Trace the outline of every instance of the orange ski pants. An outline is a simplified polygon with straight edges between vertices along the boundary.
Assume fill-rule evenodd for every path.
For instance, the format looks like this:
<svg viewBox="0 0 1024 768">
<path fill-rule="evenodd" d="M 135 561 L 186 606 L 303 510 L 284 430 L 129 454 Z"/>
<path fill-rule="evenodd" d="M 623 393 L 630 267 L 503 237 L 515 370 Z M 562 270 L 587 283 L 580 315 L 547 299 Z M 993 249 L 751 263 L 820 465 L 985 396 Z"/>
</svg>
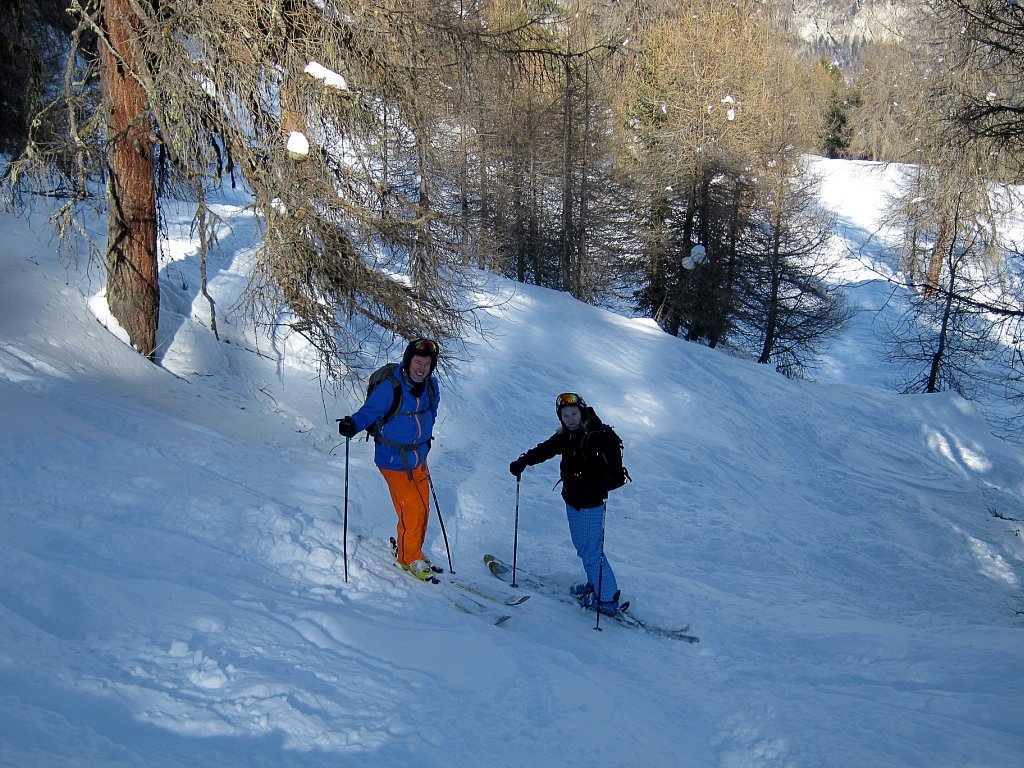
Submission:
<svg viewBox="0 0 1024 768">
<path fill-rule="evenodd" d="M 411 471 L 411 476 L 403 470 L 379 469 L 387 483 L 398 519 L 396 537 L 398 544 L 397 558 L 400 563 L 409 564 L 417 560 L 425 558 L 422 548 L 424 542 L 429 514 L 429 475 L 425 462 Z"/>
</svg>

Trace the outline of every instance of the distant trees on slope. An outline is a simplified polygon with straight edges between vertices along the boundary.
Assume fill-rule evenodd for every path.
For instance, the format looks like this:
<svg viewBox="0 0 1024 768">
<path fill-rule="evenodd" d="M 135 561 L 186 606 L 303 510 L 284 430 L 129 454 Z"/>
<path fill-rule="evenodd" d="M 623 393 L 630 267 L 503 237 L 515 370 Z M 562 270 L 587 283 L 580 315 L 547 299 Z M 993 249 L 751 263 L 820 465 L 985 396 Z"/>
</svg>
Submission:
<svg viewBox="0 0 1024 768">
<path fill-rule="evenodd" d="M 1020 210 L 1019 186 L 1024 180 L 1024 3 L 1013 0 L 910 0 L 901 11 L 915 22 L 894 24 L 888 34 L 865 44 L 847 64 L 846 92 L 837 86 L 833 103 L 842 114 L 832 124 L 845 126 L 848 142 L 836 141 L 840 156 L 906 163 L 903 187 L 891 204 L 887 223 L 905 234 L 899 252 L 899 285 L 907 290 L 906 313 L 892 326 L 889 344 L 893 359 L 903 364 L 906 376 L 898 385 L 906 392 L 954 391 L 972 398 L 982 385 L 1004 387 L 1007 397 L 1024 402 L 1024 328 L 1021 324 L 1024 292 L 1020 246 L 1008 237 L 1009 210 Z"/>
<path fill-rule="evenodd" d="M 1024 6 L 1005 0 L 926 0 L 918 5 L 920 23 L 912 34 L 878 49 L 878 61 L 867 60 L 861 103 L 881 108 L 865 112 L 883 115 L 872 143 L 884 159 L 908 161 L 903 188 L 891 204 L 889 222 L 905 234 L 899 254 L 903 285 L 909 288 L 908 310 L 894 328 L 890 343 L 893 358 L 905 365 L 904 392 L 954 391 L 971 398 L 983 383 L 1004 386 L 1010 399 L 1021 399 L 1024 292 L 1020 246 L 1007 236 L 1008 212 L 1022 203 L 1011 185 L 1024 182 Z M 858 127 L 850 150 L 868 147 L 861 141 L 873 132 Z"/>
<path fill-rule="evenodd" d="M 71 0 L 11 0 L 0 35 L 0 70 L 13 74 L 1 84 L 0 124 L 10 126 L 3 149 L 13 157 L 3 179 L 8 202 L 24 201 L 26 192 L 48 191 L 66 200 L 56 220 L 70 240 L 82 205 L 101 203 L 109 210 L 108 238 L 99 248 L 108 266 L 108 301 L 141 353 L 158 357 L 155 329 L 160 287 L 153 279 L 162 199 L 192 199 L 203 259 L 216 244 L 217 218 L 208 202 L 221 184 L 244 182 L 263 233 L 248 306 L 257 322 L 286 322 L 317 350 L 327 377 L 339 377 L 360 354 L 363 326 L 370 324 L 398 335 L 458 336 L 473 319 L 461 296 L 474 267 L 555 288 L 596 304 L 630 304 L 655 318 L 667 333 L 738 351 L 796 375 L 849 317 L 830 264 L 832 221 L 815 207 L 805 153 L 853 154 L 936 164 L 955 137 L 938 131 L 938 112 L 958 103 L 957 123 L 971 142 L 1013 142 L 1012 110 L 970 112 L 967 99 L 940 102 L 936 68 L 897 40 L 865 51 L 859 79 L 846 83 L 833 66 L 799 56 L 778 9 L 769 2 L 542 0 L 452 4 L 426 0 L 385 0 L 373 4 L 327 0 Z M 930 275 L 934 291 L 945 291 L 939 255 L 914 274 Z M 997 60 L 1009 83 L 1020 59 Z M 930 0 L 934 14 L 968 0 Z M 138 287 L 119 288 L 121 264 Z M 923 210 L 901 213 L 911 229 Z M 965 55 L 962 67 L 980 67 L 979 58 Z M 17 61 L 32 62 L 19 77 Z"/>
</svg>

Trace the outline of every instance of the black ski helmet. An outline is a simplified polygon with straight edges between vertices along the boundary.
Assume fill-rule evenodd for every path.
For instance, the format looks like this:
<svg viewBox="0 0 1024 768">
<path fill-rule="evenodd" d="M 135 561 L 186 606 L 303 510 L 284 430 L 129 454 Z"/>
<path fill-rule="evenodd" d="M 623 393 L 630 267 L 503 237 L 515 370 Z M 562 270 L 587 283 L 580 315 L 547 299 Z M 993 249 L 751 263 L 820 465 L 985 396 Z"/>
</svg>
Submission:
<svg viewBox="0 0 1024 768">
<path fill-rule="evenodd" d="M 579 408 L 581 415 L 585 415 L 588 406 L 583 398 L 578 393 L 566 392 L 557 396 L 555 401 L 556 409 L 556 414 L 561 420 L 561 409 L 568 406 L 575 406 Z"/>
</svg>

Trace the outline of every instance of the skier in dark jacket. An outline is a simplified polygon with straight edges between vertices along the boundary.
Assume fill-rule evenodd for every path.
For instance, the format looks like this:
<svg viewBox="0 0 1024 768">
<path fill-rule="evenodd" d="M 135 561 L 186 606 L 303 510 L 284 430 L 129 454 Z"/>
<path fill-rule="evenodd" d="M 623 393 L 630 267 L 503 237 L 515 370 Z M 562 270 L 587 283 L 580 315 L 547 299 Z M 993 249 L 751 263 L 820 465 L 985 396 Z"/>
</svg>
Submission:
<svg viewBox="0 0 1024 768">
<path fill-rule="evenodd" d="M 556 411 L 561 425 L 551 437 L 524 453 L 510 464 L 509 470 L 518 480 L 527 466 L 538 464 L 560 455 L 561 494 L 565 502 L 571 538 L 586 571 L 587 581 L 572 587 L 569 591 L 587 608 L 611 615 L 619 610 L 619 592 L 613 571 L 603 551 L 603 533 L 609 481 L 603 457 L 613 448 L 610 442 L 618 440 L 580 396 L 574 393 L 563 393 L 556 398 Z"/>
</svg>

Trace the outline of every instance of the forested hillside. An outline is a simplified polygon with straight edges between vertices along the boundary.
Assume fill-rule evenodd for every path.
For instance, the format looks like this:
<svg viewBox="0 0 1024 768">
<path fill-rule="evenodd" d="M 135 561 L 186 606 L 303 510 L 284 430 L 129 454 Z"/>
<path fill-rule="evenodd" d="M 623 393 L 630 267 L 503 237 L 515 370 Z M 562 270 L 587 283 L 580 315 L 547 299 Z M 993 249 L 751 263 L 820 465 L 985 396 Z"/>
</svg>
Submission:
<svg viewBox="0 0 1024 768">
<path fill-rule="evenodd" d="M 8 209 L 23 210 L 41 195 L 61 199 L 52 219 L 70 256 L 102 266 L 107 303 L 139 353 L 159 363 L 161 225 L 173 200 L 192 200 L 204 259 L 217 252 L 227 225 L 213 204 L 226 189 L 245 189 L 262 234 L 244 307 L 251 322 L 294 329 L 315 349 L 324 381 L 339 384 L 377 361 L 366 333 L 461 339 L 479 322 L 476 305 L 463 302 L 479 270 L 566 292 L 579 300 L 654 319 L 663 332 L 768 365 L 788 376 L 808 376 L 852 313 L 832 248 L 837 222 L 817 204 L 819 180 L 809 170 L 808 155 L 903 163 L 908 172 L 886 203 L 885 227 L 899 230 L 892 249 L 893 277 L 915 308 L 890 334 L 895 355 L 918 362 L 899 390 L 975 394 L 995 383 L 1011 404 L 1022 394 L 1020 246 L 1012 235 L 1024 150 L 1020 108 L 1024 19 L 1018 3 L 1001 0 L 907 0 L 885 3 L 546 0 L 457 4 L 429 0 L 253 2 L 170 0 L 154 8 L 126 0 L 14 0 L 0 9 L 1 149 L 8 153 L 0 191 Z M 108 216 L 104 233 L 85 232 L 80 222 L 94 206 Z M 214 326 L 218 309 L 204 284 Z"/>
</svg>

